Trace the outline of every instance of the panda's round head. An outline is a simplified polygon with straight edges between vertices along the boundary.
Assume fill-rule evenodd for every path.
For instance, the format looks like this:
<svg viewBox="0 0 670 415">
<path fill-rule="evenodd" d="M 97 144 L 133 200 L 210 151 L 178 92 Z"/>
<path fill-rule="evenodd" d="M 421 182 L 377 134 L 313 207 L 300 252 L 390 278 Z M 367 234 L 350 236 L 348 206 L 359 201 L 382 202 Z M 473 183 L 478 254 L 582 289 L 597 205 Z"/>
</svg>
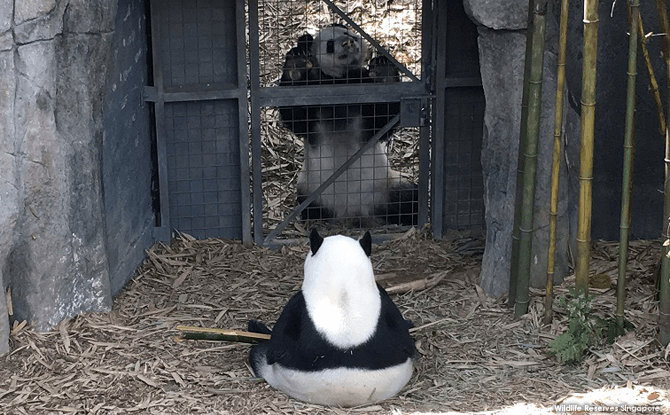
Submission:
<svg viewBox="0 0 670 415">
<path fill-rule="evenodd" d="M 326 74 L 335 78 L 344 78 L 349 71 L 362 68 L 364 66 L 367 53 L 367 49 L 363 40 L 359 35 L 338 24 L 334 24 L 320 30 L 316 36 L 311 46 L 311 53 L 315 58 L 320 69 Z"/>
<path fill-rule="evenodd" d="M 334 346 L 344 349 L 359 345 L 371 338 L 375 331 L 381 308 L 381 296 L 375 280 L 372 266 L 369 256 L 371 252 L 371 238 L 368 231 L 360 241 L 340 235 L 323 238 L 314 229 L 310 236 L 310 251 L 307 256 L 304 268 L 305 273 L 302 289 L 309 315 L 318 331 Z"/>
</svg>

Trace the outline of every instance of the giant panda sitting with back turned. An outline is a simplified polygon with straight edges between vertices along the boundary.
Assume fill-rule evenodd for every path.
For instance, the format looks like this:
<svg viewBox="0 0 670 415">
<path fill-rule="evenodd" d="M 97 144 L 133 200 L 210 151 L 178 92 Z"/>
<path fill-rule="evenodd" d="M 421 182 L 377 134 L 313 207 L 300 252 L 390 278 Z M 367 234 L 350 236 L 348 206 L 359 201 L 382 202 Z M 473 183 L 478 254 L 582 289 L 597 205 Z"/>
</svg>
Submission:
<svg viewBox="0 0 670 415">
<path fill-rule="evenodd" d="M 305 140 L 305 160 L 297 182 L 298 202 L 301 203 L 325 181 L 336 170 L 388 123 L 401 110 L 398 102 L 336 105 L 280 107 L 280 115 L 285 126 Z M 393 128 L 369 149 L 311 204 L 302 213 L 303 219 L 316 219 L 360 217 L 373 219 L 373 223 L 363 220 L 361 224 L 372 225 L 375 221 L 404 225 L 416 225 L 418 221 L 418 186 L 400 177 L 400 173 L 391 168 L 386 149 Z M 368 51 L 361 37 L 341 25 L 334 24 L 321 30 L 314 38 L 308 34 L 301 36 L 296 45 L 287 54 L 279 86 L 385 83 L 399 82 L 398 69 L 386 58 L 380 55 L 369 62 L 371 69 L 366 68 Z"/>
<path fill-rule="evenodd" d="M 256 376 L 262 377 L 272 386 L 299 400 L 318 404 L 348 407 L 380 401 L 396 395 L 408 382 L 413 372 L 413 361 L 417 355 L 414 343 L 409 334 L 410 322 L 405 320 L 387 293 L 376 284 L 370 259 L 371 239 L 368 231 L 360 241 L 340 235 L 323 238 L 313 229 L 310 235 L 310 249 L 305 262 L 302 290 L 289 299 L 272 331 L 259 321 L 251 320 L 248 325 L 249 331 L 271 334 L 270 341 L 253 346 L 250 353 L 250 362 Z"/>
</svg>

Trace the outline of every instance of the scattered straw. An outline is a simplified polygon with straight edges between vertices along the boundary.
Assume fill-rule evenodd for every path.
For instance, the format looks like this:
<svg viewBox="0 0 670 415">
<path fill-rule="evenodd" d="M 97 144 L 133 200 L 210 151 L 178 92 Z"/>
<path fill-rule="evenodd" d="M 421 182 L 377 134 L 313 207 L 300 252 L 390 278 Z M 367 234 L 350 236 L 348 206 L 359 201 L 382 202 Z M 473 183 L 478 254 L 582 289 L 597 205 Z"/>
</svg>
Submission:
<svg viewBox="0 0 670 415">
<path fill-rule="evenodd" d="M 106 414 L 124 413 L 153 414 L 217 413 L 244 414 L 271 413 L 381 413 L 423 411 L 485 411 L 523 403 L 528 414 L 531 403 L 540 412 L 576 393 L 607 387 L 605 394 L 619 396 L 608 386 L 617 385 L 657 398 L 652 402 L 669 410 L 670 367 L 654 337 L 658 307 L 654 294 L 653 272 L 660 246 L 658 241 L 632 242 L 635 263 L 629 279 L 626 315 L 637 327 L 611 346 L 599 346 L 578 366 L 561 366 L 547 352 L 549 341 L 566 328 L 565 316 L 559 312 L 551 325 L 540 325 L 543 315 L 541 290 L 534 291 L 529 314 L 517 320 L 502 299 L 488 298 L 477 285 L 482 251 L 469 249 L 479 238 L 463 234 L 449 234 L 445 241 L 432 241 L 425 233 L 413 231 L 373 248 L 373 264 L 381 283 L 388 287 L 413 281 L 441 277 L 436 284 L 425 289 L 392 295 L 404 315 L 416 324 L 412 332 L 421 355 L 414 376 L 397 398 L 355 410 L 330 409 L 298 402 L 252 377 L 247 360 L 249 345 L 237 343 L 174 340 L 178 325 L 243 329 L 251 317 L 273 323 L 288 298 L 300 288 L 306 244 L 286 246 L 277 251 L 257 247 L 247 248 L 236 242 L 221 240 L 194 240 L 185 235 L 170 246 L 159 244 L 147 251 L 147 259 L 131 284 L 116 298 L 112 312 L 86 314 L 60 324 L 53 332 L 41 333 L 18 325 L 11 336 L 12 351 L 0 358 L 0 408 L 8 414 L 77 413 Z M 614 263 L 615 244 L 599 243 L 594 250 L 593 269 L 607 274 Z M 603 316 L 612 315 L 615 306 L 614 287 L 597 294 L 593 312 Z M 566 292 L 565 284 L 556 288 L 558 295 Z"/>
</svg>

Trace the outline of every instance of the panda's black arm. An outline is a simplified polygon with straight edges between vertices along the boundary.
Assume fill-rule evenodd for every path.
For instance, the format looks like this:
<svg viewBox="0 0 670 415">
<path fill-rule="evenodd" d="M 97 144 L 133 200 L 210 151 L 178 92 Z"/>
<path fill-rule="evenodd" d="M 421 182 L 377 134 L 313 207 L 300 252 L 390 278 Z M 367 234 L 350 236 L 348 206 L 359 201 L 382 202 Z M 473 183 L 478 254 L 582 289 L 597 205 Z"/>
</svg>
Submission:
<svg viewBox="0 0 670 415">
<path fill-rule="evenodd" d="M 265 334 L 272 334 L 272 330 L 267 327 L 264 323 L 258 320 L 253 319 L 248 321 L 247 328 L 249 332 Z"/>
<path fill-rule="evenodd" d="M 297 349 L 301 335 L 302 321 L 302 311 L 306 306 L 301 292 L 298 292 L 290 299 L 284 307 L 272 331 L 272 336 L 270 342 L 271 347 L 268 348 L 267 355 L 268 364 L 272 364 L 278 362 L 280 363 L 285 356 L 289 355 Z"/>
<path fill-rule="evenodd" d="M 413 327 L 414 325 L 411 321 L 404 318 L 395 304 L 389 295 L 383 287 L 377 284 L 382 302 L 382 309 L 387 310 L 387 322 L 391 330 L 403 332 Z"/>
<path fill-rule="evenodd" d="M 280 107 L 279 110 L 281 119 L 284 126 L 295 134 L 306 139 L 309 132 L 309 114 L 310 112 L 308 107 L 300 106 L 293 106 L 291 107 Z"/>
</svg>

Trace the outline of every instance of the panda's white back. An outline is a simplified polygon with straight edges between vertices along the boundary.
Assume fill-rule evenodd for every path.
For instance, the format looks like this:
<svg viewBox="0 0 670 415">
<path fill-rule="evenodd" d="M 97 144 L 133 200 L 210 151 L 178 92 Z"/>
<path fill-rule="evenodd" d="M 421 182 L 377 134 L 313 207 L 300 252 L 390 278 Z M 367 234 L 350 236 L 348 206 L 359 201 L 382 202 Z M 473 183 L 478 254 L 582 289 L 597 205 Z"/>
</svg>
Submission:
<svg viewBox="0 0 670 415">
<path fill-rule="evenodd" d="M 318 332 L 322 334 L 328 342 L 343 350 L 362 344 L 374 334 L 381 311 L 381 297 L 375 281 L 371 263 L 358 241 L 342 235 L 335 235 L 324 239 L 316 254 L 309 253 L 305 262 L 302 290 L 308 313 Z"/>
</svg>

